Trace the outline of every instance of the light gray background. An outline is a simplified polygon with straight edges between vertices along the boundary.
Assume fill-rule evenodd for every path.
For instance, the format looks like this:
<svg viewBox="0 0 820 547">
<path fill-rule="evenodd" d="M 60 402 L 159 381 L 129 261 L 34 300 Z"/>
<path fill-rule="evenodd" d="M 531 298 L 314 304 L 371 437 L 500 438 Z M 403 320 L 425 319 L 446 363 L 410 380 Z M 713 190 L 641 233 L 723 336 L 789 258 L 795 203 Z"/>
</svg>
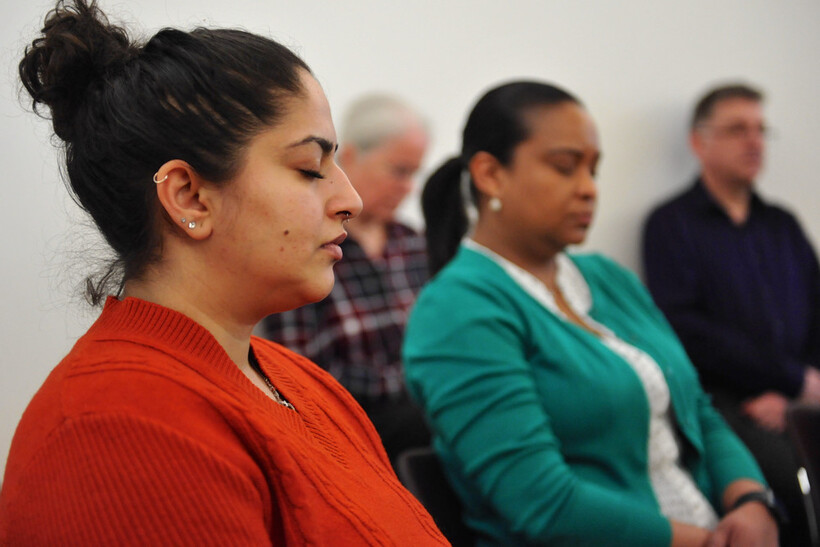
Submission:
<svg viewBox="0 0 820 547">
<path fill-rule="evenodd" d="M 637 271 L 640 224 L 652 204 L 689 184 L 696 165 L 686 146 L 686 122 L 695 98 L 712 84 L 737 77 L 760 85 L 768 94 L 767 115 L 777 135 L 770 145 L 767 168 L 760 180 L 760 192 L 792 207 L 814 242 L 820 241 L 817 141 L 820 136 L 819 84 L 820 4 L 817 0 L 690 0 L 685 2 L 660 0 L 480 0 L 450 1 L 300 0 L 100 0 L 110 17 L 147 36 L 163 26 L 238 26 L 276 38 L 295 49 L 309 63 L 326 90 L 336 118 L 358 93 L 374 90 L 399 92 L 428 115 L 435 139 L 422 176 L 457 149 L 460 131 L 467 110 L 485 88 L 510 78 L 540 78 L 557 82 L 580 96 L 598 123 L 604 155 L 599 177 L 600 195 L 599 212 L 586 249 L 602 251 Z M 79 286 L 99 246 L 59 180 L 58 154 L 52 144 L 49 125 L 22 107 L 15 68 L 25 44 L 33 38 L 52 2 L 3 0 L 0 27 L 0 147 L 2 151 L 2 198 L 0 202 L 0 307 L 0 461 L 4 466 L 13 431 L 28 401 L 50 371 L 97 314 L 82 301 Z M 421 223 L 417 207 L 412 200 L 401 211 L 411 222 Z"/>
</svg>

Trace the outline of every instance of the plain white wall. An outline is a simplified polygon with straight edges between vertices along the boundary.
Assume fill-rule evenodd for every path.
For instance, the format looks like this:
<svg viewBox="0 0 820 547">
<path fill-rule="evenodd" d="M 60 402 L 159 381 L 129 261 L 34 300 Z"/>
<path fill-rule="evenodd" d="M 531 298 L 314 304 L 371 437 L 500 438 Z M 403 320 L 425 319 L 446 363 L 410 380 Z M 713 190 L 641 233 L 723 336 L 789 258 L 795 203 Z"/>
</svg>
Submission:
<svg viewBox="0 0 820 547">
<path fill-rule="evenodd" d="M 820 65 L 820 3 L 815 0 L 690 0 L 682 3 L 663 0 L 594 0 L 422 1 L 397 3 L 369 0 L 281 2 L 274 0 L 100 0 L 110 17 L 147 36 L 163 26 L 238 26 L 276 38 L 293 48 L 306 59 L 324 86 L 337 117 L 357 94 L 374 90 L 398 92 L 429 116 L 435 137 L 425 173 L 456 151 L 465 114 L 483 90 L 503 80 L 522 77 L 553 80 L 580 96 L 598 123 L 604 156 L 599 175 L 600 194 L 599 213 L 586 249 L 601 251 L 638 270 L 638 244 L 641 221 L 653 203 L 687 185 L 697 168 L 686 146 L 686 123 L 695 98 L 715 82 L 738 78 L 755 83 L 768 92 L 767 114 L 778 135 L 770 144 L 767 169 L 759 182 L 762 193 L 790 206 L 798 214 L 813 241 L 820 242 L 818 164 Z M 0 207 L 0 255 L 2 262 L 0 325 L 0 456 L 3 466 L 16 423 L 33 393 L 97 313 L 82 302 L 79 284 L 90 267 L 88 256 L 99 252 L 99 245 L 63 187 L 48 124 L 21 107 L 15 66 L 54 2 L 2 0 L 4 17 L 0 22 L 0 144 L 3 159 Z M 415 223 L 421 218 L 412 201 L 402 211 Z"/>
</svg>

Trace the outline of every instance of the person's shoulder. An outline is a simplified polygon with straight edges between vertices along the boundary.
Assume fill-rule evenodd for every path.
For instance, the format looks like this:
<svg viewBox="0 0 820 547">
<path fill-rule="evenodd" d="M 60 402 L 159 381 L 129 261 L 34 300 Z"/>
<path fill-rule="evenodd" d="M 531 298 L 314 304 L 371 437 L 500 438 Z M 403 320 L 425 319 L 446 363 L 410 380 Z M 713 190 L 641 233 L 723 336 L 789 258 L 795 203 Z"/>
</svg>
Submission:
<svg viewBox="0 0 820 547">
<path fill-rule="evenodd" d="M 752 218 L 756 217 L 761 219 L 766 230 L 778 238 L 782 238 L 791 245 L 796 242 L 814 252 L 813 247 L 807 235 L 796 214 L 787 206 L 780 203 L 773 203 L 761 198 L 759 194 L 753 193 L 753 201 Z"/>
<path fill-rule="evenodd" d="M 467 247 L 461 246 L 452 260 L 441 269 L 424 288 L 421 292 L 448 292 L 462 288 L 467 288 L 471 289 L 496 285 L 505 279 L 503 268 L 492 259 L 478 251 Z"/>
<path fill-rule="evenodd" d="M 308 358 L 294 351 L 279 343 L 266 339 L 255 336 L 251 338 L 251 344 L 255 354 L 260 361 L 270 361 L 280 363 L 287 363 L 291 372 L 297 375 L 302 375 L 311 377 L 323 383 L 335 383 L 332 375 Z"/>
<path fill-rule="evenodd" d="M 647 224 L 662 221 L 673 217 L 687 211 L 696 205 L 699 195 L 698 183 L 689 185 L 685 188 L 666 198 L 661 201 L 651 209 L 647 219 Z"/>
<path fill-rule="evenodd" d="M 120 343 L 115 344 L 84 337 L 80 339 L 70 353 L 55 367 L 29 403 L 18 426 L 19 435 L 25 436 L 22 452 L 32 454 L 44 444 L 53 433 L 75 422 L 96 419 L 151 424 L 166 431 L 175 431 L 184 434 L 204 428 L 211 431 L 224 426 L 225 422 L 213 397 L 207 395 L 214 391 L 203 377 L 186 366 L 173 366 L 175 358 L 141 344 L 133 344 L 126 348 Z M 222 437 L 232 435 L 228 430 Z"/>
<path fill-rule="evenodd" d="M 295 362 L 301 367 L 314 365 L 310 360 L 296 352 L 277 342 L 257 336 L 252 336 L 251 341 L 252 348 L 259 358 L 263 357 L 272 360 L 285 360 Z"/>
<path fill-rule="evenodd" d="M 111 409 L 138 414 L 155 410 L 160 417 L 163 411 L 154 404 L 166 400 L 175 400 L 179 405 L 186 404 L 212 406 L 209 395 L 211 382 L 192 365 L 182 358 L 163 349 L 134 341 L 121 341 L 89 340 L 87 346 L 79 344 L 57 367 L 53 376 L 55 387 L 59 390 L 63 409 L 68 413 L 106 412 Z"/>
<path fill-rule="evenodd" d="M 594 300 L 599 303 L 605 303 L 623 309 L 638 306 L 655 314 L 655 307 L 646 287 L 638 276 L 632 269 L 621 264 L 612 258 L 598 253 L 571 255 L 573 261 L 581 272 L 593 295 Z"/>
<path fill-rule="evenodd" d="M 641 284 L 637 276 L 633 271 L 612 258 L 603 254 L 594 252 L 586 253 L 567 253 L 568 257 L 572 260 L 590 286 L 606 286 L 611 288 L 616 287 L 624 288 L 637 286 Z"/>
<path fill-rule="evenodd" d="M 422 290 L 413 308 L 412 323 L 416 326 L 422 323 L 437 325 L 444 323 L 451 325 L 458 321 L 503 316 L 508 317 L 524 315 L 531 299 L 497 262 L 482 252 L 462 246 L 456 255 Z"/>
<path fill-rule="evenodd" d="M 615 274 L 620 275 L 633 275 L 629 269 L 622 265 L 614 259 L 601 253 L 595 252 L 574 252 L 566 254 L 583 274 L 592 273 L 603 276 Z"/>
<path fill-rule="evenodd" d="M 755 193 L 753 198 L 758 205 L 769 219 L 773 219 L 782 223 L 795 226 L 799 226 L 799 222 L 796 215 L 789 206 L 779 202 L 773 202 L 763 198 L 759 194 Z"/>
</svg>

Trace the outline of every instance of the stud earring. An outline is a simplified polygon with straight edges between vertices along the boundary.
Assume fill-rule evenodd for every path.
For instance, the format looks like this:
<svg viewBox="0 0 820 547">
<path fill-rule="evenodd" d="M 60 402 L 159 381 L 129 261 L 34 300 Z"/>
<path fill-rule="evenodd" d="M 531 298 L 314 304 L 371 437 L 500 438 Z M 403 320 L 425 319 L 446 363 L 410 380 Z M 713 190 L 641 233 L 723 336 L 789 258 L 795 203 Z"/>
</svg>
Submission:
<svg viewBox="0 0 820 547">
<path fill-rule="evenodd" d="M 182 224 L 186 223 L 186 218 L 182 217 L 184 218 L 180 218 L 182 219 L 180 220 Z"/>
<path fill-rule="evenodd" d="M 163 178 L 159 180 L 157 179 L 158 173 L 159 172 L 155 173 L 152 179 L 155 184 L 159 184 L 167 180 L 168 179 L 168 175 L 166 174 L 167 175 Z"/>
<path fill-rule="evenodd" d="M 197 228 L 196 227 L 196 222 L 194 221 L 190 221 L 188 224 L 188 228 L 191 229 Z"/>
<path fill-rule="evenodd" d="M 499 212 L 502 208 L 502 204 L 501 200 L 497 197 L 493 197 L 489 200 L 488 205 L 489 209 L 494 212 Z"/>
</svg>

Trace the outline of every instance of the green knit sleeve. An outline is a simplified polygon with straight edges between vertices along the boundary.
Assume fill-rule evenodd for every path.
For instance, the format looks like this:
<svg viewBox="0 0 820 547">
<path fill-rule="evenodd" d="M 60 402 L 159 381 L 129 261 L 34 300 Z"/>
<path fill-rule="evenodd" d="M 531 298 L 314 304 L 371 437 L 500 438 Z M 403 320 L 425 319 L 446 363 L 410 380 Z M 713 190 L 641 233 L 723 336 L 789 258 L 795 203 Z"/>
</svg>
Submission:
<svg viewBox="0 0 820 547">
<path fill-rule="evenodd" d="M 422 294 L 413 311 L 406 334 L 404 357 L 409 389 L 422 404 L 440 443 L 447 447 L 452 473 L 462 478 L 473 495 L 466 504 L 487 506 L 503 520 L 506 533 L 522 542 L 579 545 L 669 545 L 672 528 L 656 507 L 640 506 L 619 491 L 607 489 L 576 476 L 563 459 L 560 442 L 553 433 L 550 420 L 539 400 L 528 359 L 528 329 L 509 295 L 485 279 L 444 277 L 434 281 Z"/>
</svg>

